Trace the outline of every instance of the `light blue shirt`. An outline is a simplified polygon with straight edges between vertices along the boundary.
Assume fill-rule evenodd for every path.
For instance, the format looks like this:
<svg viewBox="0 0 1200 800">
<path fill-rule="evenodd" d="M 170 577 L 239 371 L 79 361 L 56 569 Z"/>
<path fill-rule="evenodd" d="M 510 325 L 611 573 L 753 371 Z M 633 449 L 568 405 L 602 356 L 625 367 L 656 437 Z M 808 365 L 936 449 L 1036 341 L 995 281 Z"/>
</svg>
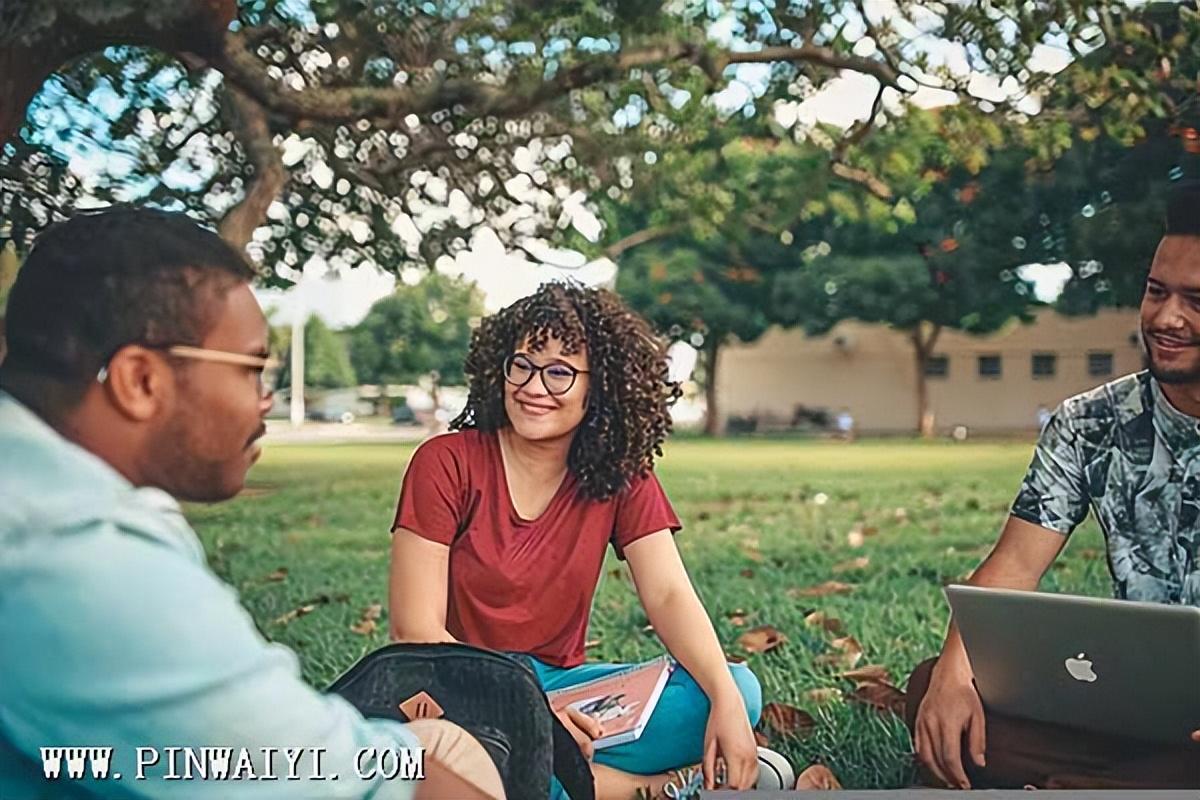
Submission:
<svg viewBox="0 0 1200 800">
<path fill-rule="evenodd" d="M 419 745 L 401 723 L 365 719 L 343 699 L 317 692 L 300 680 L 297 658 L 288 648 L 265 641 L 235 595 L 207 566 L 202 546 L 173 498 L 158 489 L 134 487 L 105 462 L 65 439 L 10 395 L 0 391 L 0 799 L 99 797 L 127 798 L 320 798 L 410 798 L 411 782 L 359 779 L 354 760 L 363 748 L 389 749 Z M 163 780 L 171 767 L 170 747 L 232 747 L 230 773 L 235 771 L 243 747 L 256 776 L 274 773 L 276 780 Z M 87 779 L 68 780 L 65 760 L 58 781 L 43 778 L 42 747 L 115 747 L 108 780 Z M 314 772 L 314 748 L 324 748 L 320 768 L 327 780 L 288 780 L 287 748 L 306 748 L 294 772 L 305 779 Z M 137 781 L 137 747 L 156 747 L 161 759 Z M 177 752 L 175 774 L 185 774 L 186 754 Z M 364 772 L 376 765 L 367 757 Z"/>
</svg>

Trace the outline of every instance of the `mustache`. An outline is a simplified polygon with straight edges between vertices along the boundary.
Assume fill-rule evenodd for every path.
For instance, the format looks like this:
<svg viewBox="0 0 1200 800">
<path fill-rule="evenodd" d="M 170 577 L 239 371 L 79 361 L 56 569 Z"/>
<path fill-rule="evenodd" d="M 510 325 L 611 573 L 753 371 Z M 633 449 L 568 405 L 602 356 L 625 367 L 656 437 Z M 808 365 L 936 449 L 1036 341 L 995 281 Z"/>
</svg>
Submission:
<svg viewBox="0 0 1200 800">
<path fill-rule="evenodd" d="M 1161 339 L 1173 344 L 1184 346 L 1196 346 L 1200 345 L 1200 339 L 1189 336 L 1180 336 L 1179 334 L 1165 331 L 1144 330 L 1143 333 L 1144 337 L 1150 339 Z"/>
</svg>

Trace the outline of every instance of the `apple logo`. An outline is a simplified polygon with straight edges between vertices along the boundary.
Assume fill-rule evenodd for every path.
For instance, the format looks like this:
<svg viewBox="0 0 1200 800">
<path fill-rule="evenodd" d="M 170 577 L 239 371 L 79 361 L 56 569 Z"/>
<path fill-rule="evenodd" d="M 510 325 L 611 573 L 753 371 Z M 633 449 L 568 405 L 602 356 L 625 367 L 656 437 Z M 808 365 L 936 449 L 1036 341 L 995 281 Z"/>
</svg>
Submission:
<svg viewBox="0 0 1200 800">
<path fill-rule="evenodd" d="M 1087 659 L 1085 653 L 1079 653 L 1076 657 L 1066 659 L 1064 663 L 1066 669 L 1072 678 L 1078 681 L 1091 683 L 1096 681 L 1099 678 L 1093 669 L 1093 662 Z"/>
</svg>

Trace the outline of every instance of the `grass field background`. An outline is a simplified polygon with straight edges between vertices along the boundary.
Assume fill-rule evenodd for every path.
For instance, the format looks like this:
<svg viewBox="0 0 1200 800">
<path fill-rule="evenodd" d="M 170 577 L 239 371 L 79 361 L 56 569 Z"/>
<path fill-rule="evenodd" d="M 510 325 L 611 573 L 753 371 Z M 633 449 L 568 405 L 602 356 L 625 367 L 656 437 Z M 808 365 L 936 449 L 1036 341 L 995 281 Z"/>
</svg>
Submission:
<svg viewBox="0 0 1200 800">
<path fill-rule="evenodd" d="M 774 746 L 790 755 L 799 766 L 818 761 L 829 766 L 847 788 L 891 788 L 911 781 L 911 742 L 899 718 L 847 700 L 855 685 L 839 676 L 847 665 L 844 636 L 851 636 L 864 650 L 857 665 L 882 664 L 900 687 L 914 665 L 937 652 L 946 623 L 942 584 L 964 578 L 988 551 L 1003 521 L 1032 451 L 1029 442 L 978 443 L 863 441 L 848 445 L 822 441 L 686 440 L 673 441 L 657 471 L 685 525 L 677 543 L 729 656 L 744 657 L 762 681 L 765 701 L 795 706 L 813 715 L 815 726 L 784 736 L 764 726 Z M 270 445 L 251 475 L 247 491 L 231 503 L 187 509 L 217 572 L 234 586 L 264 634 L 297 650 L 306 680 L 323 687 L 365 652 L 385 644 L 389 530 L 401 476 L 413 447 L 390 445 Z M 638 603 L 624 566 L 610 555 L 593 609 L 588 652 L 592 660 L 627 661 L 648 658 L 663 652 Z M 1102 596 L 1109 591 L 1102 539 L 1091 521 L 1078 531 L 1042 585 L 1049 590 Z M 768 624 L 788 640 L 766 653 L 747 653 L 737 640 L 749 630 Z M 831 580 L 846 585 L 842 593 L 814 597 L 804 591 Z M 840 621 L 841 634 L 811 623 L 813 611 Z M 374 631 L 362 622 L 372 603 L 384 606 Z"/>
</svg>

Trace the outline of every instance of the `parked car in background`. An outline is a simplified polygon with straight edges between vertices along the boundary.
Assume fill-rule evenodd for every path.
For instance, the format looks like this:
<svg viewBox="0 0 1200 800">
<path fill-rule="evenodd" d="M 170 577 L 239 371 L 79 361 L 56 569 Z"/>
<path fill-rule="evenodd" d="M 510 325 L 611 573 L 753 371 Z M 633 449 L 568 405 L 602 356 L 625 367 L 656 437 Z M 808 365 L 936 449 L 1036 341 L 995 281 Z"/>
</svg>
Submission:
<svg viewBox="0 0 1200 800">
<path fill-rule="evenodd" d="M 325 405 L 320 407 L 309 408 L 306 413 L 307 419 L 315 421 L 336 422 L 344 424 L 349 424 L 355 421 L 356 415 L 352 410 L 343 406 L 329 405 Z"/>
<path fill-rule="evenodd" d="M 405 398 L 398 398 L 392 405 L 391 413 L 393 423 L 399 425 L 410 425 L 419 424 L 416 414 L 406 401 Z"/>
<path fill-rule="evenodd" d="M 306 403 L 306 418 L 310 420 L 348 424 L 358 419 L 371 416 L 374 410 L 373 403 L 359 399 L 358 389 L 344 389 L 342 390 L 328 390 L 308 395 Z"/>
</svg>

